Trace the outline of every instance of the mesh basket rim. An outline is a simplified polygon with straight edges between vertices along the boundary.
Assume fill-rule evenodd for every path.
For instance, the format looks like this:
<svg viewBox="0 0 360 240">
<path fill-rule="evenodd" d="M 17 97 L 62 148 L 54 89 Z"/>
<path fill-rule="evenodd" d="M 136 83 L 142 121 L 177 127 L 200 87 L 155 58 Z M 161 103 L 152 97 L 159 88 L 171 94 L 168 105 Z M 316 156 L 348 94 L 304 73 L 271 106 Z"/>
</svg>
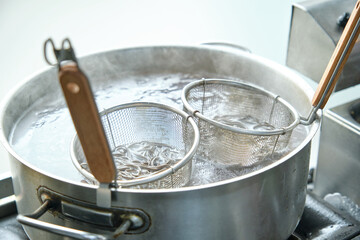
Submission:
<svg viewBox="0 0 360 240">
<path fill-rule="evenodd" d="M 182 92 L 181 99 L 186 110 L 193 116 L 197 117 L 202 120 L 225 130 L 231 131 L 243 134 L 254 135 L 261 135 L 265 136 L 278 135 L 283 134 L 294 129 L 298 125 L 300 121 L 300 117 L 298 113 L 294 107 L 284 99 L 277 95 L 260 87 L 253 84 L 245 83 L 241 82 L 237 80 L 221 79 L 202 79 L 191 82 L 184 87 Z M 190 90 L 194 87 L 205 84 L 221 84 L 230 85 L 247 89 L 258 91 L 265 95 L 270 97 L 283 104 L 289 111 L 294 119 L 288 127 L 273 129 L 275 130 L 260 130 L 262 131 L 255 130 L 245 129 L 228 125 L 214 120 L 207 117 L 203 115 L 200 111 L 195 109 L 191 106 L 187 100 L 187 95 Z"/>
<path fill-rule="evenodd" d="M 115 180 L 115 182 L 121 186 L 127 187 L 132 186 L 150 183 L 161 179 L 169 175 L 174 173 L 186 165 L 194 156 L 199 145 L 200 139 L 200 132 L 197 125 L 192 117 L 192 116 L 181 110 L 164 104 L 152 102 L 133 102 L 129 103 L 126 103 L 114 106 L 104 110 L 99 113 L 100 117 L 112 112 L 128 108 L 140 107 L 147 108 L 158 108 L 170 111 L 179 115 L 184 118 L 188 120 L 194 132 L 194 137 L 193 142 L 190 149 L 186 153 L 183 158 L 173 165 L 166 169 L 162 170 L 150 175 L 150 176 L 138 178 L 133 180 Z M 70 156 L 74 165 L 81 174 L 87 178 L 95 182 L 98 182 L 90 171 L 88 171 L 81 167 L 75 149 L 76 143 L 80 141 L 76 132 L 70 144 Z"/>
</svg>

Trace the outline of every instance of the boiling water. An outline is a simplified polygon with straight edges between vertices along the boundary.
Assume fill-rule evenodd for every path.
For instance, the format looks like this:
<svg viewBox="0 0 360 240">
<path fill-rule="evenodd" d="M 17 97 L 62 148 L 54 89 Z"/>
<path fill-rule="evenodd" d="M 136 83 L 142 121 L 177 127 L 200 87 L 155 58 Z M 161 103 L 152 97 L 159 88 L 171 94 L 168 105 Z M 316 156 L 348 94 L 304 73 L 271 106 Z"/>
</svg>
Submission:
<svg viewBox="0 0 360 240">
<path fill-rule="evenodd" d="M 229 126 L 240 128 L 244 129 L 261 131 L 262 130 L 273 130 L 276 128 L 275 127 L 268 123 L 260 120 L 253 116 L 247 115 L 243 117 L 236 115 L 219 115 L 215 117 L 214 116 L 214 120 L 220 122 Z"/>
<path fill-rule="evenodd" d="M 75 167 L 72 162 L 70 156 L 70 145 L 75 132 L 70 115 L 59 87 L 58 92 L 50 92 L 41 98 L 36 102 L 23 115 L 15 125 L 9 140 L 13 148 L 19 156 L 26 160 L 29 165 L 43 172 L 58 178 L 79 182 L 84 180 L 84 178 Z M 182 88 L 188 83 L 203 76 L 163 75 L 161 76 L 155 76 L 126 79 L 111 82 L 113 85 L 98 86 L 95 92 L 95 96 L 98 107 L 100 111 L 107 108 L 127 102 L 140 101 L 149 101 L 158 102 L 182 109 L 181 99 L 180 99 Z M 299 125 L 293 131 L 288 147 L 282 152 L 277 153 L 273 156 L 265 159 L 251 167 L 244 168 L 235 165 L 231 166 L 224 166 L 205 158 L 199 152 L 193 160 L 193 172 L 189 185 L 200 185 L 223 180 L 243 175 L 263 167 L 275 161 L 295 148 L 307 135 L 307 130 L 304 126 Z"/>
<path fill-rule="evenodd" d="M 130 180 L 147 177 L 172 166 L 182 159 L 184 155 L 184 152 L 165 144 L 151 142 L 144 141 L 126 145 L 118 146 L 114 149 L 112 153 L 115 164 L 117 171 L 117 180 Z M 79 164 L 85 169 L 89 172 L 89 168 L 87 162 L 83 162 Z"/>
</svg>

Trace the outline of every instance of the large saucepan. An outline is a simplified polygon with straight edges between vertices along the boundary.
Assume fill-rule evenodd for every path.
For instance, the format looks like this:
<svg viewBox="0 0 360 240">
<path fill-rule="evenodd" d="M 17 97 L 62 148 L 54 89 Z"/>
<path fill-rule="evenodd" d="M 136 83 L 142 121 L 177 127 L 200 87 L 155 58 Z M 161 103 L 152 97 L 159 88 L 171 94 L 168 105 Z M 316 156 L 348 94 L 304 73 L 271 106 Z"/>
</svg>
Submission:
<svg viewBox="0 0 360 240">
<path fill-rule="evenodd" d="M 96 207 L 97 187 L 82 181 L 82 177 L 72 165 L 69 152 L 71 140 L 75 132 L 69 114 L 60 114 L 55 118 L 57 112 L 67 111 L 64 99 L 57 81 L 57 69 L 51 68 L 20 84 L 3 103 L 1 115 L 2 141 L 9 153 L 18 212 L 23 215 L 32 213 L 43 204 L 42 208 L 30 217 L 37 218 L 44 209 L 51 208 L 39 219 L 45 222 L 60 225 L 57 230 L 61 232 L 67 227 L 91 233 L 106 236 L 130 227 L 120 239 L 267 239 L 286 239 L 294 230 L 301 216 L 305 201 L 311 140 L 319 127 L 320 119 L 320 111 L 315 121 L 309 126 L 299 126 L 297 143 L 289 153 L 264 167 L 240 176 L 212 183 L 177 189 L 150 190 L 142 189 L 113 189 L 111 207 L 107 209 Z M 165 93 L 167 97 L 160 102 L 181 108 L 180 93 L 183 86 L 193 80 L 204 78 L 223 78 L 239 80 L 255 84 L 281 96 L 293 105 L 303 117 L 309 114 L 313 92 L 301 76 L 282 66 L 242 50 L 229 47 L 209 46 L 164 46 L 121 49 L 88 56 L 79 59 L 80 66 L 90 79 L 100 110 L 131 100 L 157 101 L 156 96 Z M 31 239 L 57 239 L 63 237 L 37 229 L 52 226 L 35 220 L 29 224 L 38 228 L 25 226 L 25 230 Z M 132 98 L 133 94 L 144 95 L 138 99 Z M 150 88 L 157 89 L 149 95 Z M 73 234 L 84 233 L 73 230 Z M 122 224 L 122 228 L 115 230 Z"/>
</svg>

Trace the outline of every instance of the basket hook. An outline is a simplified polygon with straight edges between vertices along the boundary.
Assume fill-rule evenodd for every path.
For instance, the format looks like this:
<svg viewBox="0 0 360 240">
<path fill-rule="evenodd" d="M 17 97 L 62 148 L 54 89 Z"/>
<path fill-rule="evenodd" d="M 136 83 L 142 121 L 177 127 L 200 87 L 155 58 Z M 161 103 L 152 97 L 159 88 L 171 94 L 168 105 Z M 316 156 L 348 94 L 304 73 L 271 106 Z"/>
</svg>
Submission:
<svg viewBox="0 0 360 240">
<path fill-rule="evenodd" d="M 75 53 L 72 47 L 70 40 L 67 38 L 62 41 L 61 48 L 59 49 L 56 48 L 54 43 L 52 39 L 50 38 L 45 41 L 44 46 L 44 53 L 45 61 L 50 65 L 54 66 L 58 65 L 60 68 L 60 64 L 65 61 L 72 61 L 76 63 L 77 65 L 77 59 L 75 55 Z M 52 63 L 49 59 L 47 55 L 47 49 L 49 44 L 51 44 L 57 63 Z"/>
</svg>

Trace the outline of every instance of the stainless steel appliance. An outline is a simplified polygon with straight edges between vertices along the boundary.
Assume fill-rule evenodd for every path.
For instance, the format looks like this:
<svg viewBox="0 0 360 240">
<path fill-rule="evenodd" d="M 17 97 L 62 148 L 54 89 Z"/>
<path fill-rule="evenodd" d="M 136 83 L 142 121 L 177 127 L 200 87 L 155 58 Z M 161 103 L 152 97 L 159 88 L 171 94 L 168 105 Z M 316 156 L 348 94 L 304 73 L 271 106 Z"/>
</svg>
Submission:
<svg viewBox="0 0 360 240">
<path fill-rule="evenodd" d="M 343 104 L 325 111 L 321 131 L 320 144 L 317 170 L 315 176 L 314 192 L 321 196 L 325 196 L 327 193 L 338 192 L 349 197 L 360 206 L 360 124 L 359 120 L 360 112 L 360 97 L 359 99 Z"/>
<path fill-rule="evenodd" d="M 360 142 L 359 131 L 360 127 L 358 118 L 359 112 L 360 92 L 357 97 L 344 103 L 336 104 L 329 109 L 324 111 L 323 121 L 321 129 L 318 158 L 314 179 L 313 197 L 308 197 L 309 199 L 319 198 L 328 198 L 332 193 L 336 194 L 341 193 L 342 197 L 335 200 L 334 204 L 342 211 L 347 206 L 352 214 L 357 213 L 357 220 L 354 226 L 358 226 L 360 197 L 359 177 L 360 167 L 360 154 L 359 150 Z M 322 72 L 325 68 L 326 62 L 339 39 L 341 33 L 347 21 L 349 12 L 356 1 L 348 0 L 343 1 L 333 0 L 326 0 L 322 1 L 307 1 L 294 4 L 293 8 L 287 55 L 287 65 L 293 68 L 316 81 L 320 80 Z M 352 90 L 348 88 L 360 84 L 359 61 L 360 57 L 359 42 L 357 42 L 350 56 L 335 90 L 340 91 L 342 95 Z M 341 228 L 344 234 L 339 233 L 327 236 L 323 235 L 317 236 L 320 231 L 312 231 L 309 225 L 327 225 L 317 222 L 318 217 L 314 218 L 307 218 L 308 210 L 306 208 L 302 220 L 306 226 L 299 226 L 297 230 L 304 233 L 303 237 L 307 239 L 359 239 L 359 233 L 349 234 L 346 224 Z M 343 202 L 348 197 L 353 204 L 349 205 Z M 332 214 L 327 214 L 325 220 Z M 323 212 L 319 210 L 309 212 Z M 359 230 L 352 229 L 356 232 Z M 349 211 L 345 215 L 349 215 Z"/>
<path fill-rule="evenodd" d="M 349 197 L 358 204 L 360 203 L 359 173 L 360 167 L 359 146 L 360 142 L 359 131 L 359 122 L 356 120 L 359 108 L 358 104 L 360 97 L 360 92 L 357 100 L 347 102 L 343 104 L 337 104 L 324 112 L 323 123 L 321 129 L 319 154 L 317 168 L 315 174 L 314 192 L 323 197 L 328 193 L 335 192 L 339 192 Z M 330 56 L 337 43 L 349 17 L 349 13 L 356 2 L 355 0 L 325 0 L 321 1 L 306 1 L 294 4 L 292 10 L 291 28 L 289 38 L 287 57 L 287 65 L 293 68 L 316 81 L 320 80 L 322 72 L 326 66 L 326 61 Z M 360 83 L 360 74 L 359 70 L 360 62 L 360 46 L 359 41 L 357 41 L 336 87 L 336 91 L 342 91 L 346 92 L 347 89 Z"/>
<path fill-rule="evenodd" d="M 317 1 L 311 0 L 293 4 L 292 11 L 291 26 L 289 36 L 286 65 L 300 72 L 315 81 L 319 82 L 330 58 L 339 40 L 345 25 L 354 6 L 357 0 L 325 0 Z M 345 66 L 335 89 L 336 92 L 354 85 L 359 84 L 360 78 L 360 44 L 357 42 Z"/>
</svg>

